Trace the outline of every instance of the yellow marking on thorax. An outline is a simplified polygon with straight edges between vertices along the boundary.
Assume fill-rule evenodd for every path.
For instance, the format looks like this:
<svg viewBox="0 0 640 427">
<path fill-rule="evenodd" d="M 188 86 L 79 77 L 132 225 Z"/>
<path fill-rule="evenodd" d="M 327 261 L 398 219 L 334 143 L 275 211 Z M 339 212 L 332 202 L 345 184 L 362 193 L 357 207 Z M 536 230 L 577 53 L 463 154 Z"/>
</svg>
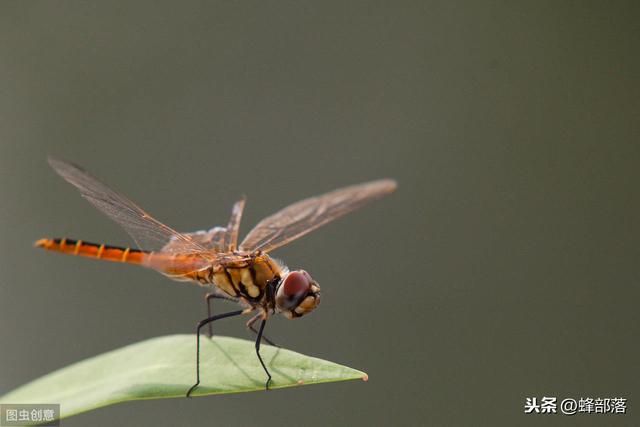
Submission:
<svg viewBox="0 0 640 427">
<path fill-rule="evenodd" d="M 78 255 L 80 249 L 82 244 L 82 240 L 77 240 L 74 251 L 73 255 Z"/>
<path fill-rule="evenodd" d="M 214 271 L 213 281 L 216 286 L 229 295 L 234 297 L 238 295 L 230 281 L 223 266 L 216 270 L 218 271 Z"/>
<path fill-rule="evenodd" d="M 241 278 L 240 276 L 242 282 L 245 286 L 248 294 L 252 297 L 257 297 L 260 293 L 261 289 L 255 284 L 251 275 L 250 267 L 245 268 L 241 269 Z"/>
<path fill-rule="evenodd" d="M 130 248 L 126 248 L 123 252 L 121 260 L 121 262 L 126 262 L 128 256 L 130 251 Z"/>
<path fill-rule="evenodd" d="M 244 294 L 250 298 L 258 298 L 264 290 L 269 282 L 281 274 L 281 267 L 267 255 L 260 255 L 248 262 L 231 264 L 225 266 L 215 274 L 215 283 L 226 292 L 230 294 Z"/>
<path fill-rule="evenodd" d="M 101 244 L 96 255 L 96 258 L 100 259 L 103 253 L 105 248 L 105 244 Z"/>
<path fill-rule="evenodd" d="M 61 240 L 59 246 L 60 247 L 60 251 L 64 252 L 64 251 L 66 244 L 66 240 L 68 239 L 64 238 L 62 239 Z"/>
</svg>

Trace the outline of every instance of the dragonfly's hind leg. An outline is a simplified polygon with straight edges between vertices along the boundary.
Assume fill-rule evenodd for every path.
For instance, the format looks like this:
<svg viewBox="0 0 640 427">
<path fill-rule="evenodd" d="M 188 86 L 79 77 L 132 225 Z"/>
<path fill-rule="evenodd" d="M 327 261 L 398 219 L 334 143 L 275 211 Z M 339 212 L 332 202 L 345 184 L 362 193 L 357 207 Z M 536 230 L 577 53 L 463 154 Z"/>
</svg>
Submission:
<svg viewBox="0 0 640 427">
<path fill-rule="evenodd" d="M 209 318 L 213 316 L 212 304 L 211 299 L 219 299 L 238 303 L 237 299 L 219 294 L 214 292 L 205 294 L 205 298 L 207 306 L 207 317 Z M 254 323 L 261 318 L 261 314 L 258 313 L 247 322 L 246 326 L 254 335 L 258 335 L 258 330 L 254 327 Z M 281 347 L 275 343 L 265 335 L 262 335 L 262 339 L 268 344 L 277 347 Z M 208 335 L 210 338 L 213 336 L 212 329 L 212 325 L 213 324 L 209 323 L 208 328 Z"/>
<path fill-rule="evenodd" d="M 256 335 L 258 335 L 259 331 L 255 329 L 254 324 L 256 321 L 262 318 L 262 314 L 258 313 L 253 317 L 246 323 L 246 327 Z M 279 348 L 280 346 L 276 344 L 265 335 L 263 333 L 261 336 L 262 340 L 263 340 L 268 344 Z"/>
<path fill-rule="evenodd" d="M 198 322 L 197 326 L 196 335 L 197 340 L 196 353 L 196 383 L 190 388 L 186 394 L 186 397 L 189 397 L 192 391 L 199 385 L 200 381 L 200 331 L 203 326 L 210 324 L 214 321 L 225 318 L 230 317 L 236 316 L 242 314 L 245 310 L 236 310 L 238 311 L 229 312 L 214 316 L 211 316 Z"/>
<path fill-rule="evenodd" d="M 207 318 L 211 318 L 213 314 L 211 299 L 220 299 L 235 302 L 237 302 L 237 300 L 231 297 L 224 296 L 214 292 L 206 293 L 205 297 L 207 308 Z M 213 335 L 212 324 L 213 323 L 209 323 L 208 328 L 208 335 L 210 339 Z"/>
</svg>

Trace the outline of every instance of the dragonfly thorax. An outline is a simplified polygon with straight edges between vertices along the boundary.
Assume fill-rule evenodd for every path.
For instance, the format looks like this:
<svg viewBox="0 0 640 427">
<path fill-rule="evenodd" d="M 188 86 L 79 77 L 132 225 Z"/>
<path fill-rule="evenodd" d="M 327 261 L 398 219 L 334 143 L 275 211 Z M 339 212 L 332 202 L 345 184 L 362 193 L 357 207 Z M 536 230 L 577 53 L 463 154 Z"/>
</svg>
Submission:
<svg viewBox="0 0 640 427">
<path fill-rule="evenodd" d="M 298 270 L 286 273 L 277 285 L 275 293 L 275 304 L 278 310 L 289 319 L 300 317 L 310 312 L 318 306 L 320 302 L 320 288 L 317 282 L 313 280 L 309 274 L 303 270 Z"/>
</svg>

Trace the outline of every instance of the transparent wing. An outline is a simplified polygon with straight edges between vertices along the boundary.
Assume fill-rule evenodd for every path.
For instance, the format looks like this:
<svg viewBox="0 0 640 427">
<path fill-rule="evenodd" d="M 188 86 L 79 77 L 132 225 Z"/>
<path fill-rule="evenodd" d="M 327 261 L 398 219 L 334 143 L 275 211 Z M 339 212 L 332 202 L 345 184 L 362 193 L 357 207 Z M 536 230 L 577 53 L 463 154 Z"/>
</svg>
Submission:
<svg viewBox="0 0 640 427">
<path fill-rule="evenodd" d="M 215 227 L 209 230 L 202 230 L 194 232 L 181 233 L 203 247 L 207 250 L 217 253 L 225 252 L 226 250 L 224 243 L 227 230 L 225 227 Z M 172 238 L 162 249 L 163 252 L 174 252 L 176 247 L 180 247 L 183 243 L 176 239 Z"/>
<path fill-rule="evenodd" d="M 396 189 L 397 185 L 395 181 L 388 179 L 384 179 L 343 188 L 318 196 L 299 201 L 264 219 L 246 236 L 240 247 L 243 251 L 263 250 L 261 251 L 268 252 L 287 244 L 325 224 L 357 209 L 369 202 L 392 192 Z"/>
<path fill-rule="evenodd" d="M 192 238 L 176 231 L 155 219 L 126 197 L 116 192 L 79 167 L 70 163 L 50 157 L 48 161 L 52 168 L 67 181 L 76 187 L 84 197 L 97 208 L 124 228 L 141 248 L 152 251 L 161 251 L 176 254 L 200 254 L 200 257 L 211 260 L 215 259 L 215 254 L 211 254 L 205 247 Z"/>
<path fill-rule="evenodd" d="M 246 200 L 244 197 L 235 203 L 233 207 L 231 216 L 228 225 L 226 229 L 227 231 L 224 243 L 226 243 L 226 250 L 230 252 L 235 251 L 237 247 L 238 233 Z"/>
<path fill-rule="evenodd" d="M 182 234 L 191 239 L 206 249 L 218 254 L 232 252 L 236 249 L 239 227 L 246 199 L 242 198 L 234 204 L 229 222 L 227 227 L 215 227 L 209 230 L 202 230 L 194 232 L 184 233 Z M 163 247 L 162 251 L 173 251 L 175 245 L 181 245 L 181 242 L 172 237 L 170 241 Z"/>
</svg>

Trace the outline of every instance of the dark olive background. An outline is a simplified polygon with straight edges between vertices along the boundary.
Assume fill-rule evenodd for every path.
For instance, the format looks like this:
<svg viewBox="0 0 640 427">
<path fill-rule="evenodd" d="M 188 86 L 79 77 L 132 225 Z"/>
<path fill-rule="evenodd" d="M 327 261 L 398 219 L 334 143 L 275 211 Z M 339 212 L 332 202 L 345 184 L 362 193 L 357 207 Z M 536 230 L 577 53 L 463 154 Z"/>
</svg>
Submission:
<svg viewBox="0 0 640 427">
<path fill-rule="evenodd" d="M 36 238 L 64 236 L 121 245 L 132 243 L 127 235 L 83 200 L 46 165 L 47 153 L 76 161 L 175 228 L 187 231 L 225 223 L 232 204 L 240 194 L 248 195 L 244 233 L 262 217 L 299 198 L 378 177 L 395 177 L 399 192 L 274 253 L 294 268 L 307 268 L 323 286 L 323 305 L 309 317 L 293 322 L 280 317 L 269 324 L 269 334 L 285 347 L 366 370 L 371 381 L 330 384 L 262 393 L 126 403 L 63 420 L 65 426 L 284 425 L 638 425 L 640 253 L 639 148 L 640 13 L 636 2 L 270 2 L 7 2 L 0 3 L 0 270 L 0 394 L 74 361 L 154 336 L 190 332 L 204 313 L 201 288 L 169 281 L 152 271 L 47 253 L 30 247 Z M 545 395 L 564 397 L 627 397 L 629 415 L 523 415 L 524 397 Z M 248 337 L 240 320 L 218 325 L 219 333 Z"/>
</svg>

